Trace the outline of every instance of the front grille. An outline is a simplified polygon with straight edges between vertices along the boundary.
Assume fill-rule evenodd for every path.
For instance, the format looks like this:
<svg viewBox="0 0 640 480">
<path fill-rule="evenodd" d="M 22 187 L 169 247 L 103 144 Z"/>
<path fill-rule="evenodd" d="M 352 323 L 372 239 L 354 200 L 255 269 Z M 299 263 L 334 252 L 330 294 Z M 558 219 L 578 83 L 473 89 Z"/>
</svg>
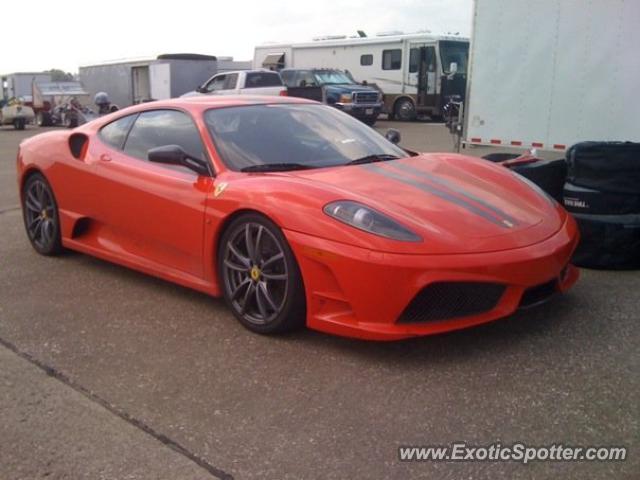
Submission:
<svg viewBox="0 0 640 480">
<path fill-rule="evenodd" d="M 530 307 L 543 302 L 552 296 L 556 292 L 557 282 L 557 278 L 550 281 L 527 289 L 522 296 L 519 307 L 524 308 Z"/>
<path fill-rule="evenodd" d="M 409 304 L 398 319 L 398 323 L 417 323 L 451 319 L 484 313 L 491 310 L 497 305 L 505 290 L 505 285 L 492 283 L 468 282 L 437 282 L 429 285 L 420 291 Z"/>
<path fill-rule="evenodd" d="M 354 98 L 354 103 L 370 104 L 378 102 L 378 92 L 356 92 Z"/>
</svg>

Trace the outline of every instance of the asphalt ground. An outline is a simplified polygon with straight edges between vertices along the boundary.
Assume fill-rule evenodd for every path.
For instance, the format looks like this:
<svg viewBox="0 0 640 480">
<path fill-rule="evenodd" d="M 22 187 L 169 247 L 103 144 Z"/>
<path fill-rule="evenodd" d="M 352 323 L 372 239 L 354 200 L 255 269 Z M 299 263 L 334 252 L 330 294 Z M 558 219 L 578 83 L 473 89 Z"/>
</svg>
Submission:
<svg viewBox="0 0 640 480">
<path fill-rule="evenodd" d="M 640 336 L 640 272 L 582 271 L 582 278 L 569 294 L 536 308 L 487 325 L 453 333 L 393 343 L 362 342 L 306 331 L 275 338 L 252 334 L 238 324 L 220 300 L 71 251 L 57 258 L 42 258 L 31 249 L 23 229 L 15 178 L 15 153 L 20 140 L 40 131 L 32 126 L 23 132 L 0 128 L 0 479 L 141 479 L 145 478 L 328 479 L 640 479 L 640 359 L 638 347 Z M 628 446 L 627 460 L 620 462 L 535 462 L 530 464 L 486 462 L 399 462 L 397 448 L 402 445 L 443 445 L 459 441 L 477 445 L 524 443 L 530 445 Z M 450 150 L 453 143 L 441 124 L 380 122 L 378 128 L 400 128 L 405 147 L 428 151 Z"/>
</svg>

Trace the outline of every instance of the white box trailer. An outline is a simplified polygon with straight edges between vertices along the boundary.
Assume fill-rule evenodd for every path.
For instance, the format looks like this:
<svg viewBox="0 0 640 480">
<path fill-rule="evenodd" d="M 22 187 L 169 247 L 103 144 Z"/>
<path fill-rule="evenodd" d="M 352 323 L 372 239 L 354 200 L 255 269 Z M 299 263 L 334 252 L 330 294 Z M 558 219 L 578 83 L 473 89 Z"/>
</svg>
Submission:
<svg viewBox="0 0 640 480">
<path fill-rule="evenodd" d="M 264 45 L 255 47 L 253 67 L 279 70 L 283 68 L 332 68 L 346 70 L 359 82 L 365 81 L 378 86 L 384 95 L 385 111 L 404 120 L 413 119 L 419 113 L 435 116 L 442 116 L 442 109 L 449 95 L 464 96 L 466 89 L 466 73 L 468 54 L 468 39 L 452 35 L 435 35 L 426 33 L 382 35 L 371 37 L 325 37 L 311 42 Z M 456 64 L 456 74 L 449 72 L 452 63 Z"/>
<path fill-rule="evenodd" d="M 574 143 L 587 140 L 640 141 L 640 10 L 640 0 L 629 0 L 475 0 L 472 32 L 469 75 L 463 141 L 467 144 L 488 145 L 563 151 Z"/>
</svg>

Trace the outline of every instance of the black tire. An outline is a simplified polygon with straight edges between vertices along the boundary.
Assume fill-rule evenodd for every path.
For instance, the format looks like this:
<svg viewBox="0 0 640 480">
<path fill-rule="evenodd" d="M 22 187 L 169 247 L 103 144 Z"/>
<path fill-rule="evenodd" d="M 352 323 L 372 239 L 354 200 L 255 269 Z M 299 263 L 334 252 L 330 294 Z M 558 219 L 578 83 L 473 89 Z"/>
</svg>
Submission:
<svg viewBox="0 0 640 480">
<path fill-rule="evenodd" d="M 363 123 L 367 124 L 369 126 L 374 126 L 377 120 L 378 116 L 376 115 L 374 116 L 366 117 L 362 119 Z"/>
<path fill-rule="evenodd" d="M 559 202 L 562 202 L 563 188 L 566 179 L 567 171 L 567 166 L 564 159 L 552 160 L 554 161 L 541 160 L 534 162 L 520 165 L 516 165 L 511 168 L 514 171 L 532 181 Z"/>
<path fill-rule="evenodd" d="M 574 214 L 581 233 L 581 240 L 572 259 L 573 264 L 587 268 L 623 270 L 640 268 L 640 215 L 594 215 Z"/>
<path fill-rule="evenodd" d="M 17 118 L 13 120 L 14 128 L 17 130 L 24 130 L 25 128 L 26 122 L 24 118 Z"/>
<path fill-rule="evenodd" d="M 640 195 L 640 143 L 624 142 L 582 142 L 572 146 L 566 153 L 566 157 L 568 165 L 568 181 L 575 185 L 606 192 L 626 193 Z"/>
<path fill-rule="evenodd" d="M 220 240 L 218 251 L 218 276 L 226 303 L 240 323 L 251 331 L 262 334 L 271 334 L 294 330 L 305 325 L 306 317 L 306 304 L 304 284 L 297 262 L 286 239 L 278 226 L 264 216 L 257 214 L 244 214 L 233 220 L 225 230 Z"/>
<path fill-rule="evenodd" d="M 58 254 L 63 250 L 61 240 L 60 224 L 57 203 L 52 189 L 43 175 L 35 173 L 27 179 L 22 190 L 22 197 L 23 219 L 28 238 L 35 250 L 40 254 L 49 256 Z"/>
<path fill-rule="evenodd" d="M 492 153 L 482 156 L 483 159 L 493 162 L 501 162 L 518 158 L 522 154 L 514 153 L 509 153 L 500 152 L 496 153 Z"/>
<path fill-rule="evenodd" d="M 52 124 L 51 114 L 46 111 L 42 111 L 37 113 L 37 122 L 38 126 L 43 127 L 51 126 Z"/>
<path fill-rule="evenodd" d="M 394 119 L 401 121 L 412 121 L 416 119 L 416 110 L 414 102 L 407 98 L 403 98 L 398 100 L 395 104 L 394 109 Z"/>
<path fill-rule="evenodd" d="M 640 214 L 640 194 L 606 192 L 602 192 L 598 190 L 577 186 L 569 182 L 564 184 L 563 195 L 563 203 L 566 210 L 573 213 L 597 215 L 617 215 Z"/>
</svg>

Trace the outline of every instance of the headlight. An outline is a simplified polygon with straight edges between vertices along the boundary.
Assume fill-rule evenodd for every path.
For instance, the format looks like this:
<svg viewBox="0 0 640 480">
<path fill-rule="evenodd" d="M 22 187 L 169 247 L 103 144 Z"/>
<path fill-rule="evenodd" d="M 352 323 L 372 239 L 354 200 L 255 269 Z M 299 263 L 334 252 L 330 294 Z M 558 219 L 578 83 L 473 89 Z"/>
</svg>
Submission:
<svg viewBox="0 0 640 480">
<path fill-rule="evenodd" d="M 385 215 L 371 208 L 357 202 L 344 200 L 329 203 L 324 208 L 324 212 L 328 215 L 344 223 L 364 231 L 377 235 L 399 241 L 416 242 L 422 241 L 421 237 L 411 231 Z"/>
<path fill-rule="evenodd" d="M 341 94 L 340 97 L 340 103 L 351 103 L 352 101 L 352 95 L 350 94 Z"/>
</svg>

